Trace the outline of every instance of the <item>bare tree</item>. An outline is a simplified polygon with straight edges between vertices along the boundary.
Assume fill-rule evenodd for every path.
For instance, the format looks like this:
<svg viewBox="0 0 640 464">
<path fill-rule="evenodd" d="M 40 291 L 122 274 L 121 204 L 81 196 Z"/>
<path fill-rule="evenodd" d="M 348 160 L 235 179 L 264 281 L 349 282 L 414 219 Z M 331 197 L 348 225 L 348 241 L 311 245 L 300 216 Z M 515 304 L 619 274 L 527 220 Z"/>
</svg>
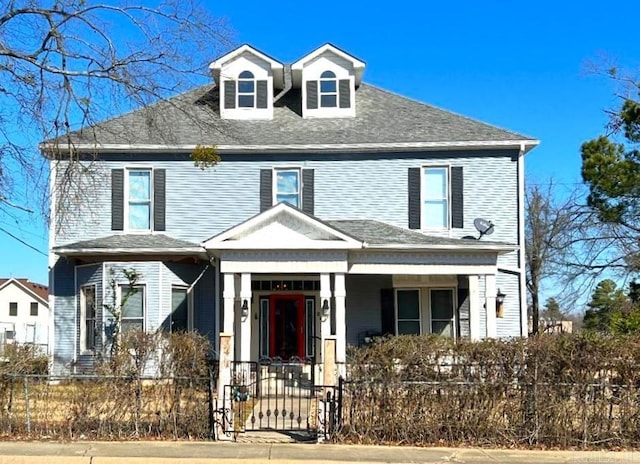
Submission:
<svg viewBox="0 0 640 464">
<path fill-rule="evenodd" d="M 37 151 L 37 142 L 47 139 L 59 141 L 61 151 L 53 150 L 47 155 L 54 161 L 62 156 L 69 161 L 64 167 L 71 172 L 80 170 L 80 154 L 73 150 L 70 135 L 73 131 L 135 107 L 144 106 L 201 83 L 209 61 L 229 46 L 230 32 L 223 20 L 215 19 L 194 0 L 166 0 L 153 7 L 123 0 L 100 4 L 90 0 L 8 0 L 0 3 L 0 212 L 24 206 L 23 192 L 13 181 L 28 175 L 34 184 L 44 187 L 47 179 L 43 169 L 46 164 Z"/>
<path fill-rule="evenodd" d="M 594 286 L 600 276 L 605 272 L 614 272 L 622 263 L 618 262 L 619 251 L 624 245 L 618 228 L 601 222 L 593 208 L 583 205 L 580 200 L 584 195 L 579 186 L 566 193 L 560 191 L 551 180 L 547 185 L 532 184 L 528 187 L 525 200 L 526 204 L 525 232 L 526 248 L 526 284 L 530 299 L 533 327 L 532 331 L 535 335 L 539 330 L 540 296 L 544 286 L 554 286 L 554 298 L 568 308 L 573 305 Z"/>
</svg>

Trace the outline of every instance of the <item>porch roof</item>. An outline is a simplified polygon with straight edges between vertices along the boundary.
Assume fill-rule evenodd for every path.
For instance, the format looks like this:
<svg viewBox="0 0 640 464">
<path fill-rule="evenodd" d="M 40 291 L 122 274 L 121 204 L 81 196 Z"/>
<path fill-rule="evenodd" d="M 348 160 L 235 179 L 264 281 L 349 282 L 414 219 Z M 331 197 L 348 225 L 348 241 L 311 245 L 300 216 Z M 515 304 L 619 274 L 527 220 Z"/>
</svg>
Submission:
<svg viewBox="0 0 640 464">
<path fill-rule="evenodd" d="M 109 255 L 170 255 L 206 257 L 205 250 L 200 245 L 163 234 L 119 234 L 57 246 L 52 248 L 53 253 L 64 256 Z"/>
<path fill-rule="evenodd" d="M 327 222 L 332 227 L 362 242 L 364 248 L 393 248 L 398 247 L 403 248 L 407 247 L 416 248 L 455 248 L 494 251 L 513 251 L 517 246 L 500 242 L 482 241 L 471 239 L 456 239 L 426 235 L 420 232 L 406 229 L 375 220 L 332 220 Z"/>
</svg>

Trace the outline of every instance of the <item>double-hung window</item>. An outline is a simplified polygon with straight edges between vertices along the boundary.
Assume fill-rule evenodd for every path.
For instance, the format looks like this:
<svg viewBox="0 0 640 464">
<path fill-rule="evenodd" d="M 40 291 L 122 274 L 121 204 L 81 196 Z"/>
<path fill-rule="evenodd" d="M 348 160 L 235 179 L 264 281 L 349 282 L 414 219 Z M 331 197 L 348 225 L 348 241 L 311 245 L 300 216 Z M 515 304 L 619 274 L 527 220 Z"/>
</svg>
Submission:
<svg viewBox="0 0 640 464">
<path fill-rule="evenodd" d="M 275 203 L 285 202 L 290 204 L 295 207 L 300 208 L 302 203 L 301 198 L 301 173 L 300 169 L 293 168 L 293 169 L 275 169 L 274 195 Z"/>
<path fill-rule="evenodd" d="M 430 296 L 431 330 L 432 333 L 450 337 L 454 337 L 455 333 L 454 307 L 453 289 L 430 289 Z"/>
<path fill-rule="evenodd" d="M 10 302 L 9 305 L 9 316 L 17 316 L 18 310 L 18 303 L 16 302 Z"/>
<path fill-rule="evenodd" d="M 254 108 L 256 99 L 256 84 L 254 76 L 250 71 L 244 71 L 239 74 L 237 91 L 238 105 L 239 108 Z"/>
<path fill-rule="evenodd" d="M 326 71 L 321 74 L 319 83 L 320 91 L 320 108 L 333 108 L 337 107 L 338 93 L 336 75 L 331 71 Z"/>
<path fill-rule="evenodd" d="M 396 332 L 398 335 L 407 334 L 414 334 L 419 335 L 421 332 L 421 316 L 420 293 L 420 289 L 400 289 L 396 291 L 396 305 L 397 315 L 396 319 L 397 323 Z"/>
<path fill-rule="evenodd" d="M 31 302 L 30 305 L 30 316 L 38 316 L 38 303 L 36 302 Z"/>
<path fill-rule="evenodd" d="M 128 285 L 122 285 L 120 288 L 121 314 L 121 327 L 122 333 L 133 331 L 144 331 L 145 307 L 145 287 L 142 285 L 132 287 Z"/>
<path fill-rule="evenodd" d="M 96 339 L 96 289 L 94 285 L 81 287 L 80 298 L 80 348 L 81 352 L 93 351 L 95 349 Z"/>
<path fill-rule="evenodd" d="M 185 287 L 172 287 L 171 292 L 172 309 L 171 316 L 171 332 L 184 332 L 189 330 L 189 300 L 188 289 Z"/>
<path fill-rule="evenodd" d="M 129 169 L 128 174 L 127 206 L 128 208 L 128 229 L 136 231 L 149 231 L 152 227 L 152 196 L 151 169 Z"/>
<path fill-rule="evenodd" d="M 449 170 L 445 167 L 424 167 L 422 171 L 422 229 L 444 229 L 449 228 Z"/>
</svg>

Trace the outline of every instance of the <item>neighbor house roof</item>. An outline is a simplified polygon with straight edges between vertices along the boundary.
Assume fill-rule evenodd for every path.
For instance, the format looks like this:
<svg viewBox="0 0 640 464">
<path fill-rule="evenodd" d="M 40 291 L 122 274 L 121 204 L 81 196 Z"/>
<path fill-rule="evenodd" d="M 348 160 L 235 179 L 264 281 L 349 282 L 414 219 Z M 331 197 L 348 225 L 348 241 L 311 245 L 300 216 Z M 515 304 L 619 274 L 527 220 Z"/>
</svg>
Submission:
<svg viewBox="0 0 640 464">
<path fill-rule="evenodd" d="M 105 255 L 128 254 L 185 255 L 204 255 L 204 250 L 200 245 L 161 234 L 119 234 L 83 241 L 75 242 L 70 244 L 53 247 L 52 251 L 57 254 L 66 256 L 81 255 Z"/>
<path fill-rule="evenodd" d="M 272 120 L 233 120 L 220 118 L 218 90 L 215 85 L 206 85 L 142 109 L 137 110 L 73 133 L 71 138 L 77 149 L 115 151 L 191 152 L 196 145 L 216 146 L 220 152 L 274 151 L 278 152 L 312 150 L 353 151 L 384 150 L 403 151 L 428 149 L 505 147 L 530 149 L 537 144 L 537 140 L 416 101 L 370 85 L 362 84 L 356 92 L 356 116 L 352 118 L 322 118 L 306 119 L 301 116 L 301 90 L 291 88 L 276 101 Z M 47 142 L 41 147 L 46 148 L 53 142 Z"/>
<path fill-rule="evenodd" d="M 6 284 L 8 286 L 10 282 L 14 282 L 30 293 L 42 300 L 46 304 L 48 304 L 48 287 L 44 285 L 32 282 L 25 278 L 0 278 L 0 289 L 4 288 Z"/>
</svg>

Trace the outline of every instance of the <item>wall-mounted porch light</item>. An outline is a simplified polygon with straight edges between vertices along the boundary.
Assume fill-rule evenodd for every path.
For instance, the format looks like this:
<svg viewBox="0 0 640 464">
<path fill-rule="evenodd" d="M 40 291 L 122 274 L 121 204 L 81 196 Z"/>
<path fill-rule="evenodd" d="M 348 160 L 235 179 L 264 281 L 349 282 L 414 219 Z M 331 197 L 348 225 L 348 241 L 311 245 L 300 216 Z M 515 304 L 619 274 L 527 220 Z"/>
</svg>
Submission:
<svg viewBox="0 0 640 464">
<path fill-rule="evenodd" d="M 496 295 L 496 316 L 501 319 L 504 315 L 504 302 L 506 295 L 499 288 Z"/>
<path fill-rule="evenodd" d="M 248 316 L 249 311 L 248 306 L 248 300 L 246 299 L 244 299 L 242 303 L 241 310 L 241 317 L 243 318 L 247 318 Z"/>
<path fill-rule="evenodd" d="M 327 317 L 328 319 L 330 312 L 330 308 L 328 299 L 325 298 L 323 301 L 321 309 L 322 311 L 322 317 L 326 320 Z"/>
</svg>

